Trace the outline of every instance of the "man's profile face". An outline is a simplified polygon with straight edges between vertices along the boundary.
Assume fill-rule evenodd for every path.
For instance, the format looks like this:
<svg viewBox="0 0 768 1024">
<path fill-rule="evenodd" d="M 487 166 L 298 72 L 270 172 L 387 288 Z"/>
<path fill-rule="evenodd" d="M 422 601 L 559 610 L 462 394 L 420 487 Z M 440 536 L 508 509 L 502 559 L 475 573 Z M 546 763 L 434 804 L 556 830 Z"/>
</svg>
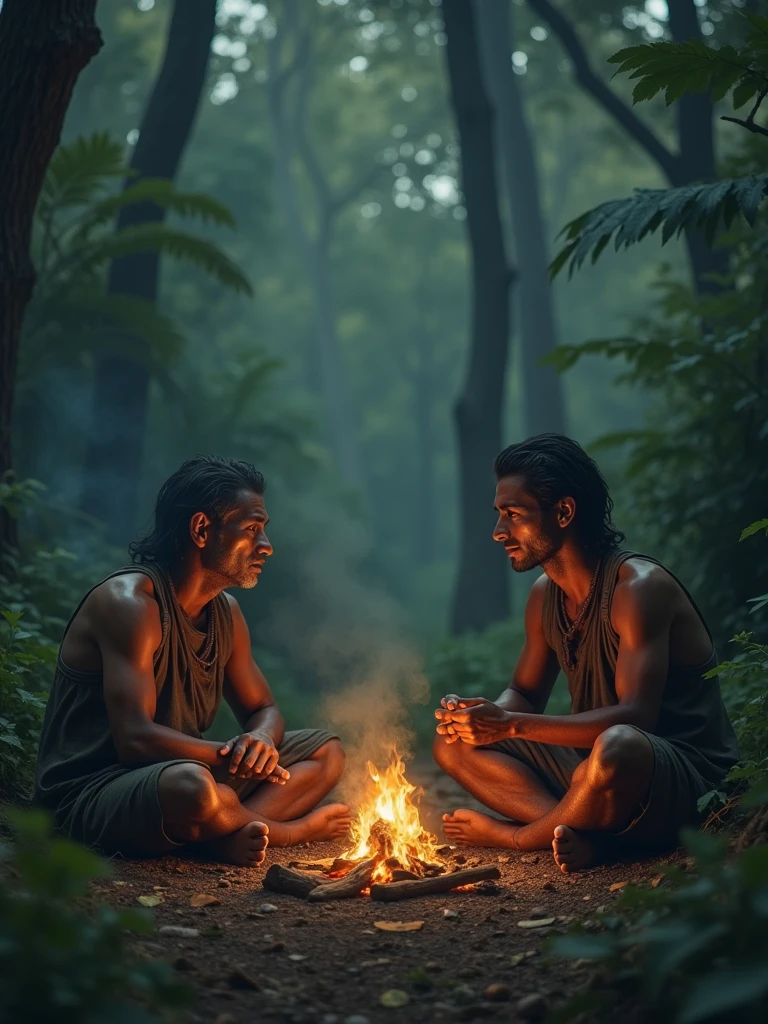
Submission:
<svg viewBox="0 0 768 1024">
<path fill-rule="evenodd" d="M 263 496 L 243 489 L 236 507 L 219 522 L 212 523 L 210 527 L 210 539 L 202 550 L 201 559 L 204 567 L 228 579 L 227 585 L 250 589 L 256 585 L 266 558 L 272 554 L 272 547 L 265 532 L 269 518 L 266 511 Z"/>
<path fill-rule="evenodd" d="M 502 478 L 497 484 L 494 505 L 499 517 L 493 534 L 494 540 L 503 544 L 515 572 L 524 572 L 539 566 L 554 555 L 562 542 L 562 532 L 558 527 L 555 509 L 543 509 L 537 500 L 527 492 L 525 477 L 517 475 Z"/>
</svg>

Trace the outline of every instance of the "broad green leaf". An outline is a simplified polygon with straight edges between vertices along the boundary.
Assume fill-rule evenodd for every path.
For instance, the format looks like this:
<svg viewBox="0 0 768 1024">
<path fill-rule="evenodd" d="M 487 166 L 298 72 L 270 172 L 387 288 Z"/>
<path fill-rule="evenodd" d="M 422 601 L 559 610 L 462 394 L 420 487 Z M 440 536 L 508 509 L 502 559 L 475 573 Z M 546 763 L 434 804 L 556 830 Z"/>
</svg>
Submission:
<svg viewBox="0 0 768 1024">
<path fill-rule="evenodd" d="M 678 1017 L 678 1024 L 694 1024 L 747 1006 L 768 992 L 768 962 L 751 966 L 733 967 L 711 971 L 691 987 Z"/>
</svg>

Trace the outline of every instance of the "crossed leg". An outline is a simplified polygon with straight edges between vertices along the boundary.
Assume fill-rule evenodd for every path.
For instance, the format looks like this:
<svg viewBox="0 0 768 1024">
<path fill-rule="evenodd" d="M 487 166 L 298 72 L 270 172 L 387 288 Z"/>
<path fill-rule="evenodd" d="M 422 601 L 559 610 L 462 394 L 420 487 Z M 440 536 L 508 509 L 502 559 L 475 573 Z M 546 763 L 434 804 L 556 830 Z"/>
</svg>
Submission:
<svg viewBox="0 0 768 1024">
<path fill-rule="evenodd" d="M 314 805 L 331 790 L 342 774 L 344 763 L 343 751 L 338 740 L 330 740 L 305 761 L 291 767 L 291 779 L 283 786 L 265 783 L 242 802 L 231 786 L 217 781 L 208 769 L 192 762 L 167 766 L 158 779 L 158 794 L 167 835 L 179 843 L 206 842 L 214 854 L 224 860 L 246 866 L 254 866 L 263 862 L 268 841 L 277 847 L 315 840 L 334 838 L 345 833 L 349 826 L 349 809 L 340 803 L 318 808 Z"/>
<path fill-rule="evenodd" d="M 598 737 L 588 758 L 575 769 L 568 792 L 558 802 L 529 769 L 504 754 L 468 747 L 468 751 L 504 759 L 505 763 L 490 780 L 475 775 L 477 770 L 488 765 L 488 761 L 475 759 L 462 751 L 447 756 L 436 743 L 435 752 L 438 763 L 482 801 L 511 820 L 503 820 L 468 809 L 459 809 L 444 817 L 444 829 L 449 840 L 470 845 L 505 847 L 529 851 L 553 847 L 555 863 L 565 872 L 583 869 L 599 861 L 607 837 L 627 826 L 649 793 L 656 761 L 651 744 L 641 732 L 629 726 L 610 727 Z M 541 814 L 530 815 L 535 808 L 542 808 Z M 457 742 L 446 747 L 464 746 Z"/>
</svg>

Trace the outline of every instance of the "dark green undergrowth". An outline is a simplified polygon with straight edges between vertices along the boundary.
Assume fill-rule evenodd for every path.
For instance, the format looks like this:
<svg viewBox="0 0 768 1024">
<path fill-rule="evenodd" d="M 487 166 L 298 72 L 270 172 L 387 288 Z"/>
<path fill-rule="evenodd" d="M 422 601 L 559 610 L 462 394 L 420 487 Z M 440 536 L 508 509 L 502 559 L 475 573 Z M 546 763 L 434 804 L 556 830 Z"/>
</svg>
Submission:
<svg viewBox="0 0 768 1024">
<path fill-rule="evenodd" d="M 0 846 L 0 985 L 3 995 L 0 1004 L 0 1021 L 50 1021 L 59 1024 L 151 1024 L 170 1019 L 188 1000 L 171 967 L 162 960 L 138 958 L 130 949 L 130 935 L 146 935 L 153 931 L 152 915 L 147 911 L 95 905 L 87 894 L 90 882 L 111 877 L 110 865 L 80 845 L 51 835 L 49 820 L 43 813 L 14 810 L 8 812 L 14 838 Z"/>
</svg>

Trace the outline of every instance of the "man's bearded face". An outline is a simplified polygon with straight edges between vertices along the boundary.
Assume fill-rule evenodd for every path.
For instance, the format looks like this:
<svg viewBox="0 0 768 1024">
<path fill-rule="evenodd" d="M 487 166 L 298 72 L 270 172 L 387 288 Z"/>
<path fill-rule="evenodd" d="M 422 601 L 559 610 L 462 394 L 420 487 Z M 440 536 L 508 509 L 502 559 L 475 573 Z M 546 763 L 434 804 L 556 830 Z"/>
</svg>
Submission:
<svg viewBox="0 0 768 1024">
<path fill-rule="evenodd" d="M 557 526 L 555 509 L 542 509 L 538 501 L 525 490 L 525 478 L 518 476 L 501 478 L 497 485 L 494 504 L 499 516 L 493 536 L 496 541 L 503 544 L 514 572 L 525 572 L 543 564 L 556 554 L 562 542 L 562 532 Z"/>
<path fill-rule="evenodd" d="M 263 496 L 249 491 L 243 491 L 237 507 L 226 515 L 222 521 L 212 524 L 210 540 L 201 551 L 201 559 L 205 568 L 227 579 L 225 586 L 233 586 L 250 589 L 256 586 L 266 558 L 272 554 L 272 547 L 265 532 L 268 519 Z"/>
</svg>

